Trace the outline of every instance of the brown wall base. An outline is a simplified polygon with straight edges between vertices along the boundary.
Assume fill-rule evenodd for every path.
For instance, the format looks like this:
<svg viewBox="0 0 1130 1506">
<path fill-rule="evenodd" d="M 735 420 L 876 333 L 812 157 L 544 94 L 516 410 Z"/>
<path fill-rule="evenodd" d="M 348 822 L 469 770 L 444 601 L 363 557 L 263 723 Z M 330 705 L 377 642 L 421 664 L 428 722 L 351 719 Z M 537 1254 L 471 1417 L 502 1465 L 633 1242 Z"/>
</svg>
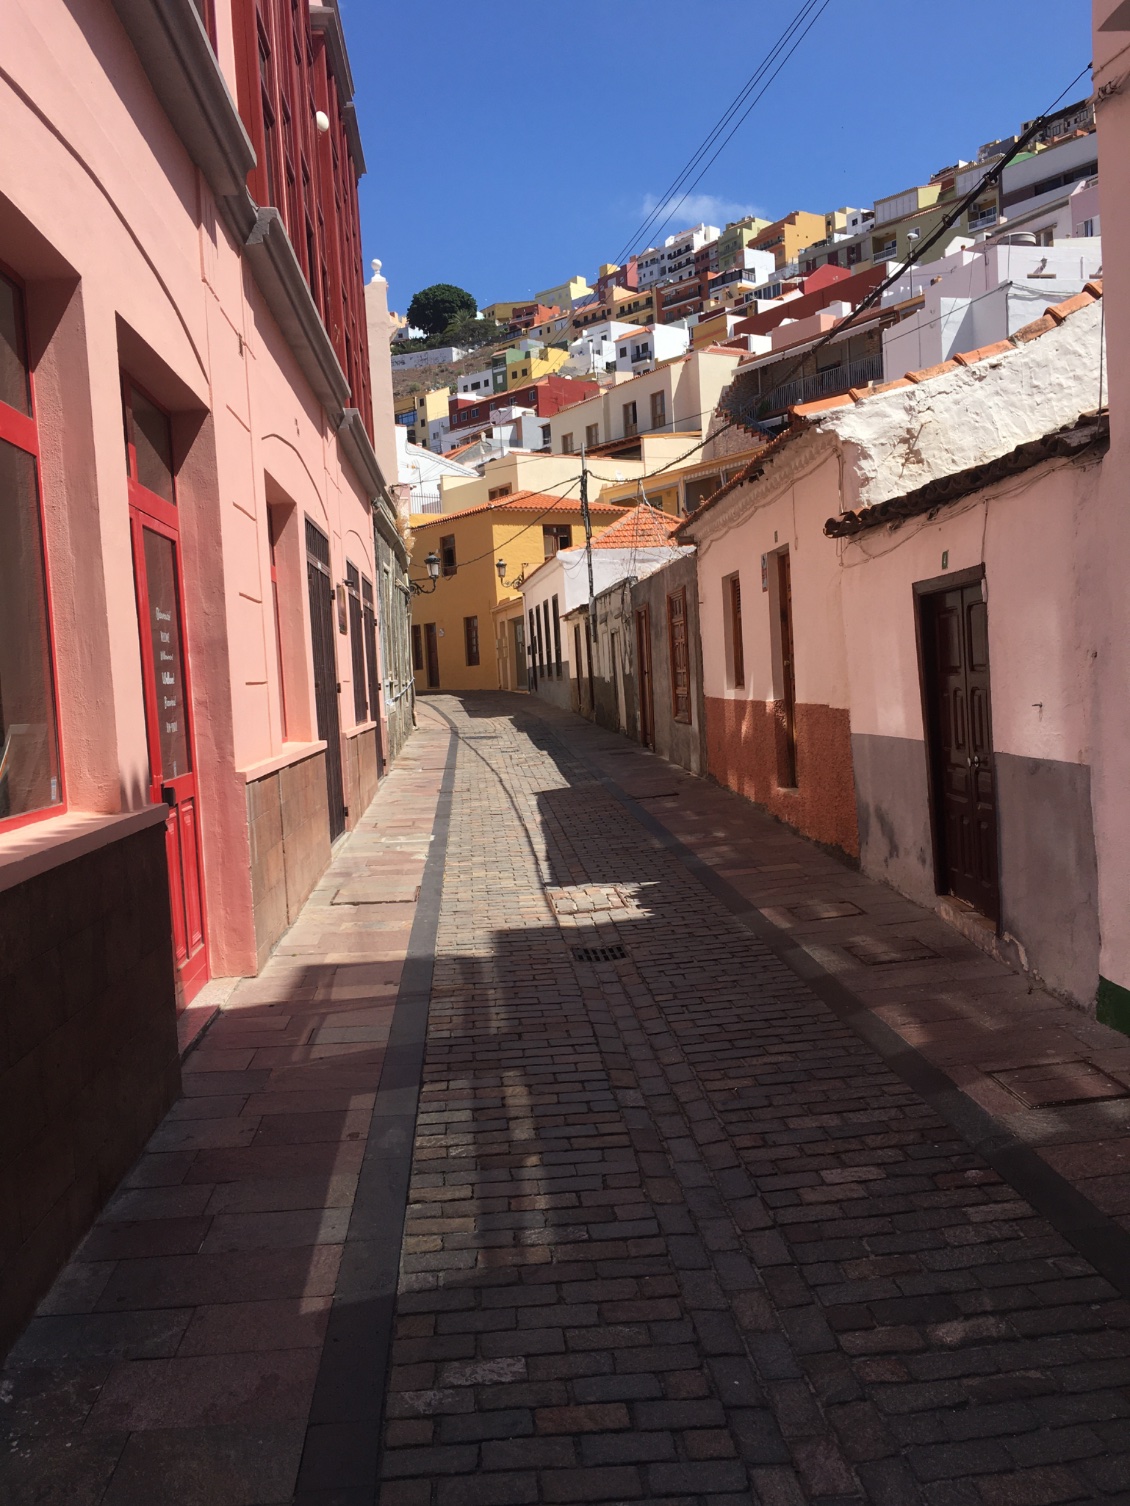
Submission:
<svg viewBox="0 0 1130 1506">
<path fill-rule="evenodd" d="M 776 704 L 708 697 L 705 706 L 707 771 L 714 779 L 768 809 L 771 813 L 813 839 L 837 847 L 854 857 L 859 851 L 848 710 L 816 704 L 798 704 L 796 711 L 797 761 L 797 788 L 782 788 L 778 782 L 781 721 Z"/>
<path fill-rule="evenodd" d="M 0 1352 L 6 1351 L 179 1092 L 180 1078 L 164 825 L 157 825 L 37 876 L 0 895 Z"/>
<path fill-rule="evenodd" d="M 344 776 L 348 809 L 347 828 L 352 829 L 368 807 L 376 793 L 378 784 L 377 730 L 375 728 L 344 739 Z"/>
<path fill-rule="evenodd" d="M 324 753 L 318 753 L 248 784 L 247 794 L 251 855 L 251 872 L 256 944 L 256 971 L 262 968 L 276 942 L 293 921 L 330 861 L 329 823 Z"/>
</svg>

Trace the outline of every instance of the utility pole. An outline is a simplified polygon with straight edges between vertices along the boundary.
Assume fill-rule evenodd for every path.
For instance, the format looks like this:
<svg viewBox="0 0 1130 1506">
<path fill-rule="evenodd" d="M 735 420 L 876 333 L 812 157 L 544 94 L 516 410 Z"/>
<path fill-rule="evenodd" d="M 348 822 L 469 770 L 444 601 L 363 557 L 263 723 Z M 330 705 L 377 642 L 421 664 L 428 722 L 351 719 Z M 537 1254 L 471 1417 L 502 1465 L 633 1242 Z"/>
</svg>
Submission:
<svg viewBox="0 0 1130 1506">
<path fill-rule="evenodd" d="M 590 661 L 596 645 L 596 621 L 592 543 L 592 528 L 588 497 L 588 477 L 585 448 L 582 443 L 581 454 L 580 500 L 586 539 L 586 553 L 588 584 L 588 603 L 590 646 Z"/>
</svg>

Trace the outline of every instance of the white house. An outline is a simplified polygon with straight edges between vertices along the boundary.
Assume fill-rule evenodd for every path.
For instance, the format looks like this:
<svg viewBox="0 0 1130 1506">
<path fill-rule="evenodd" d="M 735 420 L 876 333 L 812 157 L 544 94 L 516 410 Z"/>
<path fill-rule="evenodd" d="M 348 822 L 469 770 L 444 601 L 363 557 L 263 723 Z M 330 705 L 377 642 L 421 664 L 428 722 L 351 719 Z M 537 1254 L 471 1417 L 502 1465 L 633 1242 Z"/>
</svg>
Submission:
<svg viewBox="0 0 1130 1506">
<path fill-rule="evenodd" d="M 572 703 L 572 682 L 578 675 L 578 665 L 587 676 L 589 669 L 579 624 L 569 635 L 563 617 L 589 600 L 588 550 L 582 545 L 562 549 L 526 575 L 522 588 L 525 617 L 530 689 L 554 703 L 569 708 Z M 672 531 L 682 521 L 643 504 L 624 515 L 594 540 L 591 552 L 594 595 L 621 581 L 640 579 L 691 550 L 671 542 Z"/>
<path fill-rule="evenodd" d="M 394 425 L 397 465 L 397 482 L 391 489 L 396 495 L 400 517 L 414 513 L 442 512 L 440 478 L 445 475 L 472 477 L 477 473 L 473 468 L 409 442 L 403 425 Z"/>
<path fill-rule="evenodd" d="M 939 260 L 910 268 L 883 297 L 883 306 L 892 307 L 920 296 L 923 306 L 883 331 L 883 379 L 893 381 L 908 371 L 931 367 L 956 356 L 1005 339 L 1039 316 L 1049 304 L 1058 303 L 1079 292 L 1102 272 L 1102 249 L 1099 237 L 1067 239 L 1049 246 L 997 243 L 965 244 Z"/>
<path fill-rule="evenodd" d="M 661 246 L 650 247 L 640 254 L 637 265 L 638 288 L 642 291 L 661 283 L 676 280 L 693 272 L 695 252 L 710 242 L 717 240 L 721 232 L 718 227 L 700 224 L 666 238 Z"/>
</svg>

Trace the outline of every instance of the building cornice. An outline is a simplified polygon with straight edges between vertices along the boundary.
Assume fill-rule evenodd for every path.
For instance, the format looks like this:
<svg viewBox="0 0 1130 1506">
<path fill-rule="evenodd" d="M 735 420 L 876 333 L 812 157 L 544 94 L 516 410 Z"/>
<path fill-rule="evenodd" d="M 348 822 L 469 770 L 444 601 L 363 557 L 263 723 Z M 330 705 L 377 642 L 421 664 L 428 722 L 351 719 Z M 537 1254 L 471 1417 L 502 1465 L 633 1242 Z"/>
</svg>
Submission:
<svg viewBox="0 0 1130 1506">
<path fill-rule="evenodd" d="M 257 156 L 221 71 L 193 0 L 111 0 L 135 48 L 156 95 L 192 159 L 203 172 L 218 200 L 241 193 Z"/>
<path fill-rule="evenodd" d="M 337 87 L 347 139 L 357 175 L 364 175 L 366 167 L 353 99 L 354 83 L 341 21 L 335 1 L 310 6 L 310 23 L 312 28 L 324 36 L 331 66 Z"/>
<path fill-rule="evenodd" d="M 336 425 L 341 422 L 351 390 L 315 304 L 279 211 L 273 207 L 258 208 L 253 226 L 244 244 L 244 252 L 266 301 L 311 386 Z"/>
</svg>

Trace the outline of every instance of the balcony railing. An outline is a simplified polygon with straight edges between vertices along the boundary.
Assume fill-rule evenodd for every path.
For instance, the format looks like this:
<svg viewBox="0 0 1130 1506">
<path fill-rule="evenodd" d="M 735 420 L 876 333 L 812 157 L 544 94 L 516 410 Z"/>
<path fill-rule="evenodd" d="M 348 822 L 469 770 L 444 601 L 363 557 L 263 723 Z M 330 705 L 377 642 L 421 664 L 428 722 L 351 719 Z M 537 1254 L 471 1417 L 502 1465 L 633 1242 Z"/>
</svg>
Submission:
<svg viewBox="0 0 1130 1506">
<path fill-rule="evenodd" d="M 755 409 L 764 404 L 767 412 L 777 412 L 796 405 L 843 393 L 852 388 L 866 386 L 869 382 L 883 380 L 883 361 L 881 353 L 791 380 L 775 387 L 759 397 L 750 399 L 747 405 Z"/>
</svg>

